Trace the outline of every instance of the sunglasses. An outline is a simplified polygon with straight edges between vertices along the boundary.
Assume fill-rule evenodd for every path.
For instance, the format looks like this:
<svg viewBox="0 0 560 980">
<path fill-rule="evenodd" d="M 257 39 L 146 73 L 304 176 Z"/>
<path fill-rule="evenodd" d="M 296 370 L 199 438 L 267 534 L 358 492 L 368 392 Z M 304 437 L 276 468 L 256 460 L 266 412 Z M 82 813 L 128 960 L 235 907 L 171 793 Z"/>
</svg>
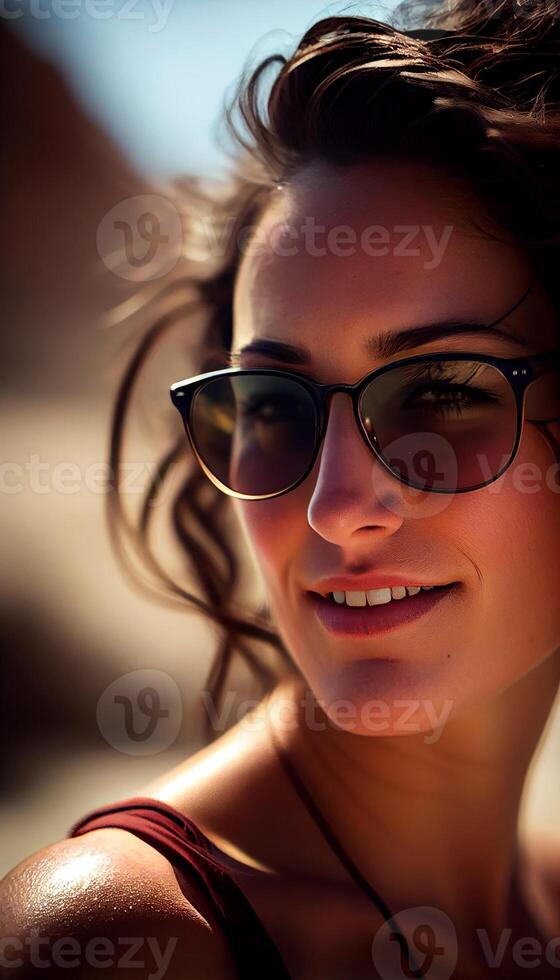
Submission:
<svg viewBox="0 0 560 980">
<path fill-rule="evenodd" d="M 260 500 L 279 496 L 298 487 L 312 470 L 326 431 L 328 406 L 334 393 L 343 392 L 350 396 L 358 429 L 371 454 L 402 483 L 431 493 L 460 493 L 481 489 L 498 479 L 513 462 L 520 443 L 523 420 L 541 423 L 560 420 L 560 382 L 556 373 L 560 363 L 560 347 L 552 351 L 523 358 L 508 359 L 469 353 L 432 353 L 400 359 L 370 372 L 354 384 L 322 384 L 305 375 L 281 369 L 229 368 L 209 372 L 172 384 L 170 394 L 173 403 L 180 412 L 190 444 L 203 471 L 222 492 L 240 499 Z"/>
</svg>

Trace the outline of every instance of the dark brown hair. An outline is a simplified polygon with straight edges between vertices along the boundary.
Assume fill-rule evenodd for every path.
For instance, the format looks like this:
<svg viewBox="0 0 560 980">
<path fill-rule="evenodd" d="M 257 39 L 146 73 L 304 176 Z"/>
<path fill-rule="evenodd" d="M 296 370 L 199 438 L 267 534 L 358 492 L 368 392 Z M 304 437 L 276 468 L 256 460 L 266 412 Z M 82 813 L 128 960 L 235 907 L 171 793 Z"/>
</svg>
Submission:
<svg viewBox="0 0 560 980">
<path fill-rule="evenodd" d="M 274 55 L 243 73 L 225 115 L 226 132 L 235 141 L 230 172 L 214 189 L 199 177 L 186 177 L 174 183 L 175 200 L 185 219 L 185 258 L 181 276 L 148 298 L 144 309 L 150 320 L 125 371 L 114 408 L 109 465 L 116 479 L 107 497 L 110 536 L 119 560 L 138 584 L 142 579 L 132 556 L 150 573 L 152 594 L 203 614 L 218 628 L 219 642 L 206 685 L 218 705 L 235 655 L 241 656 L 259 681 L 263 695 L 282 674 L 296 669 L 273 625 L 265 603 L 255 610 L 239 598 L 241 542 L 231 517 L 231 499 L 212 486 L 193 459 L 176 410 L 169 406 L 172 435 L 135 520 L 127 514 L 118 489 L 125 423 L 133 388 L 155 348 L 176 324 L 198 323 L 200 337 L 189 345 L 192 374 L 227 366 L 232 334 L 232 300 L 243 229 L 255 225 L 276 185 L 288 181 L 306 162 L 321 160 L 338 167 L 385 156 L 428 162 L 466 178 L 504 230 L 526 249 L 538 278 L 560 310 L 560 8 L 557 0 L 459 0 L 439 12 L 430 3 L 406 2 L 398 7 L 390 25 L 364 16 L 329 16 L 310 26 L 290 56 Z M 163 566 L 148 537 L 155 504 L 164 482 L 179 474 L 170 514 L 189 580 L 196 583 L 196 592 L 187 591 Z M 195 262 L 197 230 L 201 218 L 214 229 L 216 242 L 227 231 L 227 242 L 219 255 Z M 436 28 L 457 32 L 431 41 L 405 36 L 394 24 L 409 28 Z M 269 91 L 263 96 L 266 74 L 279 66 Z"/>
</svg>

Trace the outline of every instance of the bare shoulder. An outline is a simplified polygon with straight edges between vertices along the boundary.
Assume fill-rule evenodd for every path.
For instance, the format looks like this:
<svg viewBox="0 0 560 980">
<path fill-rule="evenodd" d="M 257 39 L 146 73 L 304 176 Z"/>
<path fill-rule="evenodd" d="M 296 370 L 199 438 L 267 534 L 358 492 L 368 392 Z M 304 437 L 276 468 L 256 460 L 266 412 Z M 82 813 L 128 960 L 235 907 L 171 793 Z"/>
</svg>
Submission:
<svg viewBox="0 0 560 980">
<path fill-rule="evenodd" d="M 286 773 L 274 749 L 270 735 L 270 718 L 266 713 L 274 700 L 294 698 L 298 682 L 287 678 L 245 718 L 230 728 L 174 769 L 141 788 L 140 794 L 169 804 L 194 821 L 221 851 L 244 864 L 286 875 L 313 874 L 322 875 L 331 853 Z M 294 839 L 302 845 L 294 849 Z"/>
<path fill-rule="evenodd" d="M 107 967 L 119 967 L 119 977 L 138 979 L 139 971 L 155 980 L 180 980 L 237 976 L 228 943 L 218 927 L 197 909 L 196 891 L 186 894 L 169 862 L 146 843 L 125 830 L 106 828 L 52 844 L 21 862 L 0 883 L 0 978 L 33 978 L 47 967 L 87 980 L 107 975 Z"/>
</svg>

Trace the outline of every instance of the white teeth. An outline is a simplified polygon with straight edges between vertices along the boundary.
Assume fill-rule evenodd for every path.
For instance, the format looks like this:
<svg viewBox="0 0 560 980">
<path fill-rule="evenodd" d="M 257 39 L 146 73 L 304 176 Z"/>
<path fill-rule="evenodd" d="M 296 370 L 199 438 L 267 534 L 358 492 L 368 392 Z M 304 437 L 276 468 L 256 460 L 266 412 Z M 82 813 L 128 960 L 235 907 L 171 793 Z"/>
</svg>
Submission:
<svg viewBox="0 0 560 980">
<path fill-rule="evenodd" d="M 370 606 L 388 603 L 391 599 L 391 590 L 388 588 L 369 590 L 366 593 L 368 603 Z"/>
<path fill-rule="evenodd" d="M 362 591 L 351 591 L 345 593 L 346 601 L 347 606 L 366 606 L 366 593 Z"/>
<path fill-rule="evenodd" d="M 416 595 L 423 589 L 432 589 L 434 586 L 415 586 L 407 587 L 400 586 L 392 588 L 383 588 L 364 591 L 336 591 L 331 594 L 334 601 L 338 604 L 344 604 L 351 607 L 363 607 L 367 605 L 372 606 L 381 604 L 385 604 L 393 600 L 399 600 L 407 596 L 412 596 Z"/>
</svg>

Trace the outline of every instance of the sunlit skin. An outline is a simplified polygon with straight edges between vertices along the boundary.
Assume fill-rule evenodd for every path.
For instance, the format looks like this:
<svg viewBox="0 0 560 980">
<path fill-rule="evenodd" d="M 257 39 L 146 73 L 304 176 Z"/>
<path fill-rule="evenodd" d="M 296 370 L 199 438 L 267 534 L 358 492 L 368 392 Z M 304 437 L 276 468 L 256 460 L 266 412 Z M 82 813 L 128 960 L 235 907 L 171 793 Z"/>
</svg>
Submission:
<svg viewBox="0 0 560 980">
<path fill-rule="evenodd" d="M 526 423 L 516 461 L 494 485 L 469 493 L 443 496 L 406 488 L 374 459 L 357 430 L 349 397 L 339 393 L 332 400 L 326 437 L 313 471 L 297 489 L 269 501 L 236 500 L 234 505 L 264 583 L 274 621 L 304 681 L 292 693 L 299 700 L 307 687 L 333 722 L 319 732 L 306 725 L 276 727 L 320 807 L 359 868 L 394 909 L 430 905 L 447 912 L 467 944 L 477 926 L 497 931 L 506 926 L 521 793 L 528 767 L 557 692 L 560 675 L 560 559 L 560 482 L 544 481 L 556 461 L 553 446 L 536 425 Z M 366 337 L 440 319 L 495 321 L 518 300 L 535 273 L 521 248 L 485 237 L 472 222 L 495 228 L 471 188 L 426 166 L 393 161 L 364 164 L 338 171 L 319 163 L 311 165 L 280 191 L 262 218 L 261 231 L 283 220 L 298 228 L 310 214 L 319 225 L 380 226 L 432 226 L 438 238 L 449 223 L 453 229 L 440 264 L 428 269 L 432 254 L 424 235 L 413 241 L 420 255 L 371 257 L 358 249 L 353 256 L 263 253 L 244 256 L 235 288 L 233 351 L 262 336 L 309 348 L 312 364 L 291 366 L 258 354 L 245 355 L 241 364 L 300 370 L 320 381 L 353 383 L 384 361 L 365 361 L 361 349 Z M 410 583 L 461 583 L 456 594 L 419 620 L 377 637 L 335 638 L 315 619 L 304 591 L 326 576 L 360 573 L 378 566 L 410 574 Z M 502 325 L 531 345 L 529 349 L 497 337 L 469 335 L 439 339 L 398 356 L 435 351 L 461 351 L 513 358 L 554 348 L 559 342 L 556 312 L 537 281 L 526 300 Z M 359 709 L 373 697 L 388 705 L 388 725 L 382 735 L 354 722 L 346 728 L 334 705 L 340 698 Z M 437 738 L 429 740 L 430 714 L 423 706 L 412 716 L 415 734 L 398 734 L 403 698 L 430 704 L 437 715 L 449 704 L 450 713 Z M 543 477 L 531 492 L 524 492 L 520 467 L 533 462 Z M 548 431 L 560 439 L 560 424 L 552 423 Z"/>
<path fill-rule="evenodd" d="M 295 671 L 251 712 L 233 717 L 238 677 L 228 674 L 222 711 L 210 716 L 217 738 L 135 794 L 169 803 L 193 821 L 221 851 L 220 858 L 282 954 L 290 976 L 340 980 L 382 976 L 372 958 L 372 942 L 385 920 L 349 874 L 301 801 L 274 751 L 269 732 L 274 730 L 302 780 L 351 859 L 395 914 L 422 908 L 415 923 L 433 926 L 439 954 L 429 977 L 514 980 L 509 964 L 491 969 L 478 930 L 484 930 L 491 951 L 529 937 L 554 942 L 560 935 L 560 842 L 551 837 L 526 844 L 518 834 L 518 818 L 528 770 L 557 694 L 560 677 L 560 481 L 557 458 L 560 424 L 525 424 L 518 454 L 507 472 L 485 488 L 462 494 L 435 494 L 407 487 L 376 460 L 358 430 L 347 394 L 337 393 L 331 402 L 326 435 L 313 470 L 298 488 L 268 501 L 233 500 L 234 508 Z M 260 221 L 260 254 L 244 253 L 235 283 L 232 360 L 247 343 L 264 338 L 307 348 L 310 363 L 289 365 L 255 353 L 238 357 L 241 365 L 299 370 L 323 383 L 354 383 L 379 366 L 416 354 L 447 351 L 515 358 L 552 350 L 560 343 L 557 314 L 522 248 L 506 242 L 469 185 L 419 163 L 394 159 L 334 170 L 321 162 L 310 164 L 274 194 Z M 167 979 L 239 976 L 221 916 L 211 906 L 202 878 L 191 876 L 140 837 L 115 826 L 51 844 L 16 867 L 0 885 L 0 937 L 18 937 L 22 951 L 32 928 L 51 938 L 147 936 L 158 942 Z M 368 637 L 333 637 L 317 618 L 307 592 L 321 579 L 382 569 L 406 575 L 410 584 L 459 583 L 458 589 L 417 621 Z M 283 222 L 298 230 L 311 218 L 316 227 L 385 228 L 392 243 L 387 255 L 312 253 L 301 246 L 291 255 L 261 244 Z M 533 281 L 525 301 L 500 325 L 512 338 L 483 333 L 441 338 L 384 359 L 362 353 L 366 339 L 441 320 L 493 323 L 516 304 Z M 423 228 L 409 245 L 420 252 L 402 255 L 403 225 Z M 419 952 L 413 921 L 399 919 L 408 940 Z M 384 706 L 385 716 L 365 713 L 371 703 Z M 555 976 L 542 966 L 542 951 L 535 977 Z M 434 263 L 433 241 L 446 244 Z M 243 466 L 241 440 L 235 463 Z"/>
<path fill-rule="evenodd" d="M 508 980 L 526 976 L 527 964 L 513 973 L 508 953 L 513 943 L 541 942 L 533 974 L 541 980 L 557 975 L 542 953 L 549 943 L 560 957 L 560 843 L 552 835 L 527 843 L 517 831 L 521 800 L 529 768 L 555 701 L 560 679 L 560 423 L 526 424 L 515 462 L 494 484 L 465 494 L 436 494 L 406 487 L 375 458 L 358 430 L 348 395 L 338 392 L 331 401 L 326 435 L 313 470 L 298 488 L 273 499 L 232 501 L 273 617 L 295 669 L 251 712 L 234 714 L 247 689 L 232 670 L 218 706 L 207 689 L 201 692 L 216 738 L 135 794 L 169 803 L 195 823 L 221 851 L 219 857 L 277 946 L 291 977 L 338 980 L 397 975 L 377 968 L 371 945 L 382 931 L 384 949 L 396 950 L 383 916 L 352 878 L 299 797 L 270 741 L 273 728 L 311 796 L 355 865 L 395 915 L 426 976 Z M 244 345 L 263 338 L 308 348 L 310 363 L 292 365 L 255 354 L 239 356 L 241 365 L 292 369 L 327 383 L 354 383 L 379 366 L 417 354 L 446 351 L 511 358 L 553 350 L 560 342 L 557 313 L 523 250 L 504 238 L 469 185 L 419 163 L 394 160 L 334 170 L 322 163 L 310 164 L 274 194 L 258 225 L 261 247 L 243 255 L 234 288 L 233 363 Z M 239 976 L 222 918 L 210 905 L 205 885 L 140 837 L 116 826 L 56 842 L 19 864 L 0 885 L 0 935 L 24 952 L 29 936 L 106 938 L 118 947 L 125 937 L 150 937 L 167 979 Z M 410 584 L 459 583 L 459 588 L 421 618 L 383 634 L 340 638 L 329 633 L 316 616 L 307 592 L 322 578 L 381 570 L 404 575 Z M 265 234 L 285 223 L 299 231 L 308 220 L 316 227 L 385 228 L 392 244 L 387 255 L 305 251 L 282 255 Z M 435 321 L 494 323 L 524 296 L 528 296 L 499 326 L 512 335 L 508 340 L 482 332 L 440 338 L 385 358 L 364 355 L 364 342 Z M 421 251 L 403 256 L 403 226 L 423 229 L 408 246 Z M 431 939 L 414 925 L 434 928 L 436 963 L 423 954 Z M 505 955 L 504 969 L 490 968 L 488 955 Z M 434 262 L 434 241 L 446 243 Z"/>
</svg>

